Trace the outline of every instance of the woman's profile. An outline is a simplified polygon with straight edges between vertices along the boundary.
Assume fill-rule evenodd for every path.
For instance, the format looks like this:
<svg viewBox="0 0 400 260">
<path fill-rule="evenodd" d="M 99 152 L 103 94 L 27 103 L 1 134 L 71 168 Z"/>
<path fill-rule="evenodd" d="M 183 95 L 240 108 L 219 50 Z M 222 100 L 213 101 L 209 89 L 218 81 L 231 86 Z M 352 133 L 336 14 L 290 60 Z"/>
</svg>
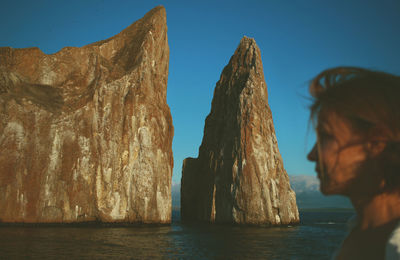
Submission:
<svg viewBox="0 0 400 260">
<path fill-rule="evenodd" d="M 326 195 L 337 194 L 349 197 L 356 211 L 356 217 L 352 228 L 342 244 L 336 255 L 336 259 L 400 259 L 400 77 L 385 73 L 350 67 L 340 67 L 324 71 L 317 76 L 310 85 L 310 92 L 313 98 L 313 103 L 311 107 L 311 119 L 316 129 L 317 141 L 312 150 L 308 155 L 308 159 L 316 163 L 316 171 L 320 180 L 320 191 Z"/>
</svg>

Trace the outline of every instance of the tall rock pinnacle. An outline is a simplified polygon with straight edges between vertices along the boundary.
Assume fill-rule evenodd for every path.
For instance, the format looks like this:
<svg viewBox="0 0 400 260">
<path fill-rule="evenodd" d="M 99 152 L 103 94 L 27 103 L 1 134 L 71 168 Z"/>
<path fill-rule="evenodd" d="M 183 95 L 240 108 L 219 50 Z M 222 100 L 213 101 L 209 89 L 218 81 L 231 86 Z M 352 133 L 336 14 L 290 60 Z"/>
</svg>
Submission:
<svg viewBox="0 0 400 260">
<path fill-rule="evenodd" d="M 260 51 L 253 39 L 244 36 L 229 63 L 224 69 L 215 89 L 210 113 L 206 119 L 203 140 L 199 150 L 199 158 L 186 158 L 183 163 L 181 189 L 181 213 L 183 221 L 198 221 L 245 224 L 262 224 L 273 225 L 299 223 L 299 215 L 296 203 L 295 193 L 291 190 L 287 173 L 284 169 L 275 134 L 271 111 L 269 107 Z"/>
<path fill-rule="evenodd" d="M 0 48 L 0 152 L 0 222 L 26 222 L 30 223 L 45 222 L 80 222 L 85 221 L 167 223 L 171 222 L 171 183 L 173 163 L 172 146 L 173 130 L 171 114 L 166 100 L 169 54 L 165 8 L 156 7 L 139 20 L 114 37 L 79 48 L 67 47 L 52 55 L 46 55 L 37 48 L 17 49 L 6 47 Z"/>
</svg>

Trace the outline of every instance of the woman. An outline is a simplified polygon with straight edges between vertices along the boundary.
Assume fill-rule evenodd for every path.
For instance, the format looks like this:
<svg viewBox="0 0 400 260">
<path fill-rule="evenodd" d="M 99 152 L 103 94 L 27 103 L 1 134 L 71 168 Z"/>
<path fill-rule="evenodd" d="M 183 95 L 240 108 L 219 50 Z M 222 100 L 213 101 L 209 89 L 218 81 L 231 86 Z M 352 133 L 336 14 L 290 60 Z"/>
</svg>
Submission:
<svg viewBox="0 0 400 260">
<path fill-rule="evenodd" d="M 358 68 L 341 67 L 324 71 L 315 78 L 310 86 L 310 92 L 314 100 L 311 110 L 311 118 L 315 124 L 317 135 L 317 142 L 308 156 L 309 160 L 316 163 L 316 171 L 320 180 L 320 191 L 326 195 L 337 194 L 349 197 L 356 211 L 357 215 L 354 226 L 344 241 L 336 256 L 339 259 L 400 259 L 400 77 L 380 72 L 376 72 Z"/>
</svg>

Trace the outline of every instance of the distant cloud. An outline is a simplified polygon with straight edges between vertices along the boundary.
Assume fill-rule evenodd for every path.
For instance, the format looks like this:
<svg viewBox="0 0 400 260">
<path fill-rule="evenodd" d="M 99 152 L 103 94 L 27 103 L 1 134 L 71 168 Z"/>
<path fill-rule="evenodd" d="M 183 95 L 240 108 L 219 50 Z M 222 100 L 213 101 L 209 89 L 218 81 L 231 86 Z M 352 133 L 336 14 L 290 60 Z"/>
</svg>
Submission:
<svg viewBox="0 0 400 260">
<path fill-rule="evenodd" d="M 180 189 L 181 185 L 180 182 L 173 182 L 172 185 L 171 189 L 172 203 L 173 208 L 179 208 L 180 206 Z"/>
<path fill-rule="evenodd" d="M 310 175 L 289 175 L 290 182 L 292 189 L 296 192 L 296 196 L 297 204 L 300 209 L 315 208 L 352 208 L 350 201 L 346 197 L 340 196 L 326 196 L 322 194 L 319 190 L 320 183 L 317 177 Z"/>
<path fill-rule="evenodd" d="M 319 191 L 319 186 L 320 182 L 319 181 L 315 176 L 307 175 L 291 175 L 289 176 L 290 180 L 290 183 L 292 188 L 296 193 L 309 192 Z"/>
</svg>

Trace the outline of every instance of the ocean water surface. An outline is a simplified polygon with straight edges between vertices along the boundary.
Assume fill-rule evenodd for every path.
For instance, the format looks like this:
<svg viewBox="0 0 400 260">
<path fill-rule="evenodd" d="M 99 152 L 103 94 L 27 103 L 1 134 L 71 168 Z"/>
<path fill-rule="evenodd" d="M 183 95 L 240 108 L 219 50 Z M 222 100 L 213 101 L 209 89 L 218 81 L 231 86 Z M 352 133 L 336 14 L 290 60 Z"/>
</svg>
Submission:
<svg viewBox="0 0 400 260">
<path fill-rule="evenodd" d="M 178 210 L 173 212 L 173 224 L 166 226 L 101 226 L 97 225 L 77 226 L 0 226 L 0 259 L 17 259 L 21 258 L 50 259 L 165 259 L 329 259 L 347 233 L 346 222 L 354 213 L 350 211 L 336 210 L 308 210 L 300 212 L 301 224 L 297 226 L 265 228 L 263 227 L 220 225 L 188 225 L 180 223 Z"/>
</svg>

